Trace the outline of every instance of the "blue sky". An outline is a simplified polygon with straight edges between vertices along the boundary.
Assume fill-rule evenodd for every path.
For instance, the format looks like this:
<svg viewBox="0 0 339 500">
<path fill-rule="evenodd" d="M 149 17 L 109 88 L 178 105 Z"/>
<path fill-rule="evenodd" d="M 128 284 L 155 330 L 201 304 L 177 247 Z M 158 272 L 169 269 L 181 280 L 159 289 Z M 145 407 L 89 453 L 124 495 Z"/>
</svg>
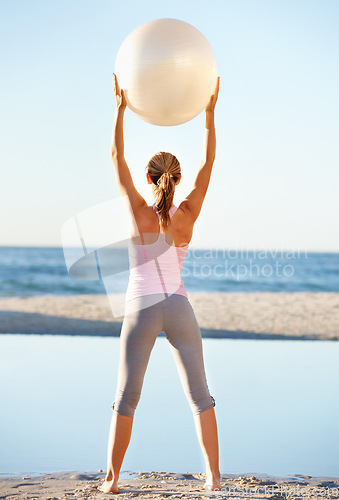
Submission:
<svg viewBox="0 0 339 500">
<path fill-rule="evenodd" d="M 339 99 L 338 40 L 339 3 L 335 1 L 309 1 L 221 0 L 185 2 L 174 0 L 170 2 L 126 0 L 122 2 L 104 0 L 92 1 L 34 1 L 2 0 L 0 7 L 0 35 L 3 52 L 1 59 L 1 144 L 0 153 L 1 175 L 1 245 L 60 246 L 62 224 L 77 213 L 119 195 L 110 158 L 110 145 L 114 107 L 112 79 L 116 54 L 124 38 L 140 24 L 161 17 L 177 18 L 192 24 L 205 35 L 214 49 L 221 78 L 219 100 L 216 111 L 217 153 L 210 186 L 201 215 L 195 226 L 192 247 L 261 248 L 302 248 L 311 251 L 339 251 L 338 208 L 339 169 L 338 136 Z M 137 187 L 151 203 L 151 191 L 145 180 L 144 168 L 150 156 L 161 149 L 173 152 L 181 162 L 183 177 L 174 202 L 179 204 L 191 188 L 201 157 L 204 129 L 204 113 L 188 123 L 175 127 L 158 127 L 139 120 L 127 110 L 125 118 L 125 154 Z"/>
</svg>

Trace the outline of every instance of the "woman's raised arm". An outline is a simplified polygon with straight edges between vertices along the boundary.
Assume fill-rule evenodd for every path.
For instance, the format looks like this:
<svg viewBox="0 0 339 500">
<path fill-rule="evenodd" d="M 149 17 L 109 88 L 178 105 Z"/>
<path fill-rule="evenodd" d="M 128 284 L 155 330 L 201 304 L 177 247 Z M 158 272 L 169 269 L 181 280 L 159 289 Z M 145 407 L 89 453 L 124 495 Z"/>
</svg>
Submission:
<svg viewBox="0 0 339 500">
<path fill-rule="evenodd" d="M 218 77 L 214 93 L 211 97 L 205 109 L 206 115 L 205 134 L 203 151 L 201 163 L 191 192 L 182 203 L 180 209 L 181 207 L 194 222 L 196 220 L 200 212 L 208 187 L 210 179 L 212 168 L 214 162 L 216 150 L 216 139 L 214 119 L 214 110 L 218 98 L 219 88 L 219 77 Z"/>
<path fill-rule="evenodd" d="M 116 102 L 116 108 L 112 134 L 111 151 L 111 156 L 114 167 L 119 190 L 122 195 L 127 195 L 132 209 L 133 210 L 142 206 L 147 206 L 147 203 L 136 189 L 133 182 L 132 177 L 124 156 L 123 118 L 127 103 L 123 90 L 119 86 L 116 75 L 112 74 L 114 78 L 113 83 L 114 91 Z"/>
</svg>

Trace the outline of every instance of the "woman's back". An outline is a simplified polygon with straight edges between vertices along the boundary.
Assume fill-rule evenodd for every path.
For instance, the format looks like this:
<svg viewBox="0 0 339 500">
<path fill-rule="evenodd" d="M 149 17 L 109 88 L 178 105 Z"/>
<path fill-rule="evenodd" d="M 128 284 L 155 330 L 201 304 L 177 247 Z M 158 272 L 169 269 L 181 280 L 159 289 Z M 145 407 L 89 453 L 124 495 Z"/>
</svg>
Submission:
<svg viewBox="0 0 339 500">
<path fill-rule="evenodd" d="M 181 276 L 182 269 L 188 247 L 187 243 L 178 244 L 178 238 L 172 235 L 178 233 L 176 229 L 178 223 L 175 222 L 172 228 L 172 220 L 178 211 L 178 207 L 172 206 L 169 212 L 171 223 L 172 234 L 162 232 L 158 223 L 158 228 L 154 227 L 154 232 L 149 232 L 150 228 L 148 226 L 147 231 L 140 231 L 140 237 L 133 237 L 128 245 L 130 270 L 129 283 L 126 296 L 126 300 L 128 301 L 141 296 L 159 294 L 164 294 L 167 296 L 174 293 L 181 295 L 187 296 Z M 160 217 L 154 204 L 151 208 L 158 220 Z"/>
<path fill-rule="evenodd" d="M 159 220 L 159 215 L 154 204 L 152 206 L 146 207 L 142 207 L 138 210 L 134 210 L 134 220 L 132 224 L 131 233 L 132 243 L 145 245 L 153 243 L 156 241 L 160 232 L 164 235 L 166 240 L 169 245 L 173 245 L 177 247 L 182 247 L 188 245 L 191 240 L 193 232 L 193 227 L 194 223 L 184 211 L 181 205 L 177 207 L 172 206 L 169 213 L 171 222 L 165 231 L 161 231 Z"/>
</svg>

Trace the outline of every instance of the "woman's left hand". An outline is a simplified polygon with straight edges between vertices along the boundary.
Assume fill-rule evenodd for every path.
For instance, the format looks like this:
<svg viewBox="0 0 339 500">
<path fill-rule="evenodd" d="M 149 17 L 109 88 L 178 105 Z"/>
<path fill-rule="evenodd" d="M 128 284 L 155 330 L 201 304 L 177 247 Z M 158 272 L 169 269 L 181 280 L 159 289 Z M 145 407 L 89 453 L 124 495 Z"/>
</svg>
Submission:
<svg viewBox="0 0 339 500">
<path fill-rule="evenodd" d="M 126 98 L 124 92 L 124 90 L 120 89 L 117 78 L 116 74 L 113 73 L 113 86 L 116 102 L 117 108 L 124 109 L 125 109 L 127 105 Z"/>
</svg>

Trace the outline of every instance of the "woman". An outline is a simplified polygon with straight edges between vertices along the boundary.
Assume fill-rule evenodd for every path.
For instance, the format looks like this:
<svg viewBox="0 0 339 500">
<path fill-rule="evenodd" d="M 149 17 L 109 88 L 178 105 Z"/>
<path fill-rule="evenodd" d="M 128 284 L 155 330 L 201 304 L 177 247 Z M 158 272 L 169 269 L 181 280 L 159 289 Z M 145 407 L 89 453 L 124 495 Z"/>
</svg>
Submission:
<svg viewBox="0 0 339 500">
<path fill-rule="evenodd" d="M 104 482 L 98 489 L 104 492 L 118 493 L 117 483 L 124 456 L 130 440 L 134 413 L 140 397 L 144 376 L 152 349 L 159 332 L 164 331 L 171 346 L 185 392 L 193 413 L 198 437 L 206 462 L 206 481 L 203 488 L 211 490 L 221 489 L 220 480 L 217 424 L 214 410 L 215 402 L 208 389 L 204 367 L 201 333 L 181 279 L 181 271 L 188 245 L 192 237 L 193 227 L 200 212 L 209 183 L 216 147 L 214 119 L 214 109 L 218 97 L 219 77 L 215 90 L 206 107 L 206 126 L 203 156 L 193 189 L 178 208 L 173 205 L 174 190 L 181 178 L 180 163 L 171 153 L 159 153 L 153 156 L 147 166 L 147 182 L 152 185 L 155 203 L 150 207 L 135 188 L 124 155 L 123 122 L 126 100 L 124 93 L 119 87 L 116 75 L 114 75 L 114 91 L 117 105 L 113 130 L 111 153 L 120 193 L 128 198 L 132 222 L 131 242 L 129 246 L 130 276 L 126 299 L 126 309 L 120 339 L 120 351 L 118 381 L 109 436 L 107 473 Z"/>
</svg>

